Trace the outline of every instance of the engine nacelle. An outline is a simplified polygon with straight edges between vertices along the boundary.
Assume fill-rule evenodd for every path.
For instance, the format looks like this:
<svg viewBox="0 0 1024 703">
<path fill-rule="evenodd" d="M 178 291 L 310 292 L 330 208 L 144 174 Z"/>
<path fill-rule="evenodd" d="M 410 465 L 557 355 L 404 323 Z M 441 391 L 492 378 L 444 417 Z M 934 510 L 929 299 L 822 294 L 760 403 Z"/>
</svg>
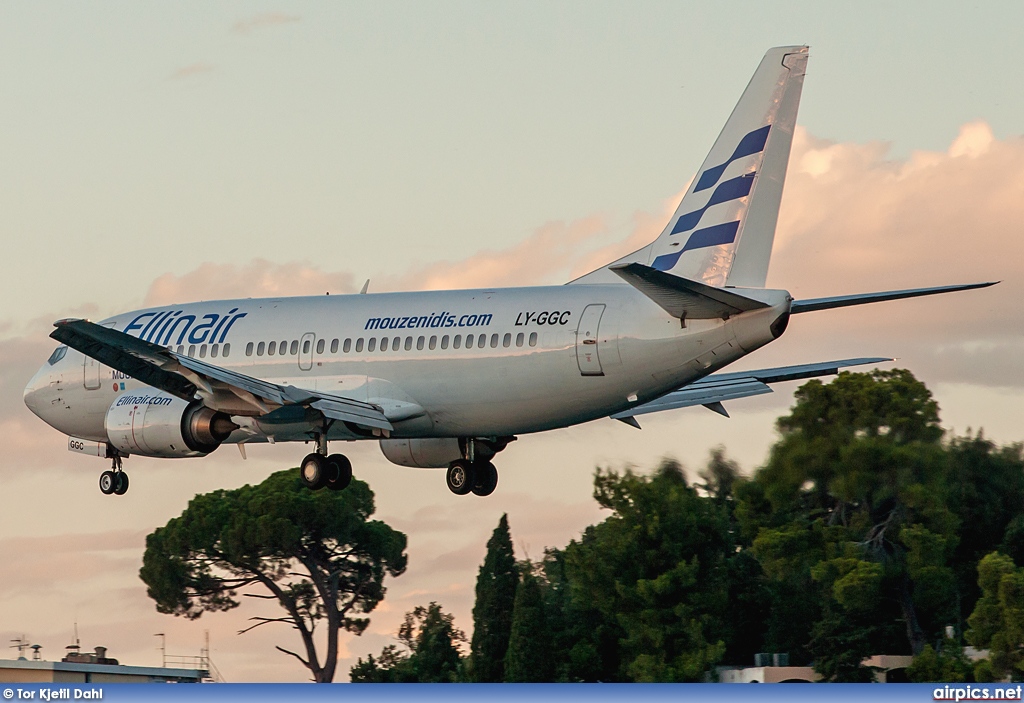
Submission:
<svg viewBox="0 0 1024 703">
<path fill-rule="evenodd" d="M 155 392 L 151 394 L 128 392 L 117 397 L 106 413 L 105 428 L 110 443 L 121 453 L 170 458 L 203 456 L 215 450 L 238 426 L 225 414 L 204 406 L 198 401 L 189 402 L 162 392 Z"/>
<path fill-rule="evenodd" d="M 462 453 L 458 438 L 418 438 L 414 439 L 380 439 L 380 447 L 385 457 L 392 463 L 403 466 L 419 468 L 447 468 L 452 461 L 462 458 Z"/>
</svg>

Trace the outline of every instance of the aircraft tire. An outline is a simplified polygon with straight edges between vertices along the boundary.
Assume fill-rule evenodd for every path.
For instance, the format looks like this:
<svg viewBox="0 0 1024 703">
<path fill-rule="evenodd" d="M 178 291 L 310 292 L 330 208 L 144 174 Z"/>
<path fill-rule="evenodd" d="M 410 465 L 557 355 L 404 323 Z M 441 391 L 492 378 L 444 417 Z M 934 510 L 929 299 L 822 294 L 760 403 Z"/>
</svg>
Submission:
<svg viewBox="0 0 1024 703">
<path fill-rule="evenodd" d="M 470 462 L 461 459 L 452 462 L 449 467 L 446 473 L 446 483 L 450 491 L 457 495 L 466 495 L 472 490 L 474 483 L 474 467 Z"/>
<path fill-rule="evenodd" d="M 493 463 L 486 461 L 478 461 L 474 467 L 474 475 L 475 481 L 472 488 L 472 492 L 478 496 L 486 496 L 492 494 L 496 487 L 498 482 L 498 473 Z"/>
<path fill-rule="evenodd" d="M 325 457 L 315 453 L 311 453 L 304 458 L 300 466 L 300 479 L 304 486 L 312 490 L 318 490 L 324 487 L 327 479 L 327 463 Z"/>
<path fill-rule="evenodd" d="M 113 471 L 108 470 L 101 473 L 99 480 L 99 487 L 101 492 L 105 495 L 109 495 L 113 494 L 117 485 L 117 480 Z"/>
<path fill-rule="evenodd" d="M 117 495 L 123 495 L 128 491 L 129 485 L 129 477 L 124 471 L 119 471 L 114 474 L 115 478 L 115 485 L 113 493 Z"/>
<path fill-rule="evenodd" d="M 345 455 L 339 454 L 333 454 L 326 458 L 328 468 L 327 473 L 326 485 L 329 489 L 337 491 L 344 490 L 351 482 L 353 475 L 351 462 Z"/>
</svg>

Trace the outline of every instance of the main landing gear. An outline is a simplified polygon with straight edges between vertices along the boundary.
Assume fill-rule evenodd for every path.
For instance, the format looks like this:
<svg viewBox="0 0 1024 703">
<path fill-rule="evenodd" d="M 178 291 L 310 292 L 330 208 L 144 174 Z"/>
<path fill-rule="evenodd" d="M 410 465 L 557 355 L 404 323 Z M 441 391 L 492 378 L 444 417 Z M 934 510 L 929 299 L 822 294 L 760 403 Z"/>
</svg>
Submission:
<svg viewBox="0 0 1024 703">
<path fill-rule="evenodd" d="M 472 438 L 460 440 L 463 457 L 450 463 L 446 475 L 446 483 L 449 489 L 457 495 L 466 495 L 470 493 L 480 496 L 487 496 L 494 492 L 498 482 L 498 474 L 494 465 L 490 460 L 497 453 L 503 450 L 516 437 L 502 437 L 488 440 Z"/>
<path fill-rule="evenodd" d="M 480 496 L 490 495 L 495 490 L 498 480 L 498 474 L 496 468 L 490 461 L 484 460 L 471 461 L 464 459 L 460 459 L 451 463 L 447 471 L 446 482 L 449 489 L 457 495 L 466 495 L 470 493 Z"/>
<path fill-rule="evenodd" d="M 317 436 L 317 452 L 309 454 L 303 459 L 300 468 L 300 479 L 305 486 L 312 490 L 318 490 L 325 487 L 337 491 L 345 489 L 350 483 L 352 479 L 352 468 L 351 463 L 347 457 L 341 454 L 335 454 L 327 455 L 327 441 L 323 434 Z"/>
<path fill-rule="evenodd" d="M 129 485 L 129 479 L 127 474 L 123 471 L 122 464 L 122 458 L 116 455 L 112 457 L 112 469 L 101 473 L 99 481 L 99 485 L 101 492 L 105 495 L 123 495 L 127 492 Z"/>
</svg>

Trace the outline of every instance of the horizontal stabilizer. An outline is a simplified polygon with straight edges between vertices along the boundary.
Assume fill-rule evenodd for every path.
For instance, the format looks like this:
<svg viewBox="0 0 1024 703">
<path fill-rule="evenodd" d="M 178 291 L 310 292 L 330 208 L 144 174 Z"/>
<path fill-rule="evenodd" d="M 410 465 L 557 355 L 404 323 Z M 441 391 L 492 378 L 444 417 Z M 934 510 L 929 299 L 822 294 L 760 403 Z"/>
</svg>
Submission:
<svg viewBox="0 0 1024 703">
<path fill-rule="evenodd" d="M 651 401 L 612 415 L 612 418 L 624 421 L 638 415 L 698 405 L 725 407 L 719 405 L 724 401 L 770 393 L 772 389 L 766 384 L 837 374 L 841 368 L 887 362 L 892 358 L 859 358 L 773 368 L 710 375 Z"/>
<path fill-rule="evenodd" d="M 731 316 L 751 310 L 769 307 L 766 303 L 748 298 L 726 290 L 683 278 L 637 263 L 630 263 L 611 267 L 613 272 L 656 303 L 672 316 L 681 320 L 690 319 L 727 319 Z"/>
<path fill-rule="evenodd" d="M 983 288 L 995 285 L 997 282 L 990 282 L 923 288 L 828 297 L 794 301 L 791 306 L 791 313 L 799 313 L 879 302 L 951 292 Z"/>
</svg>

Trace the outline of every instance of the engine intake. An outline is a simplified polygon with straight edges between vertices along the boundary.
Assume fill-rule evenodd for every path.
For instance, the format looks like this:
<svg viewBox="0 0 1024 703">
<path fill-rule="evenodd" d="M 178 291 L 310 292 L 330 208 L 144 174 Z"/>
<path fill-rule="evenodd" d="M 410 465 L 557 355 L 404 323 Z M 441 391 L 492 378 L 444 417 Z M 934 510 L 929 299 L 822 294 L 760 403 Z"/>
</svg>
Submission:
<svg viewBox="0 0 1024 703">
<path fill-rule="evenodd" d="M 122 453 L 158 457 L 186 457 L 203 456 L 215 450 L 238 426 L 225 414 L 204 406 L 198 401 L 190 402 L 155 390 L 152 394 L 132 392 L 125 393 L 117 397 L 106 413 L 105 426 L 109 442 Z"/>
</svg>

